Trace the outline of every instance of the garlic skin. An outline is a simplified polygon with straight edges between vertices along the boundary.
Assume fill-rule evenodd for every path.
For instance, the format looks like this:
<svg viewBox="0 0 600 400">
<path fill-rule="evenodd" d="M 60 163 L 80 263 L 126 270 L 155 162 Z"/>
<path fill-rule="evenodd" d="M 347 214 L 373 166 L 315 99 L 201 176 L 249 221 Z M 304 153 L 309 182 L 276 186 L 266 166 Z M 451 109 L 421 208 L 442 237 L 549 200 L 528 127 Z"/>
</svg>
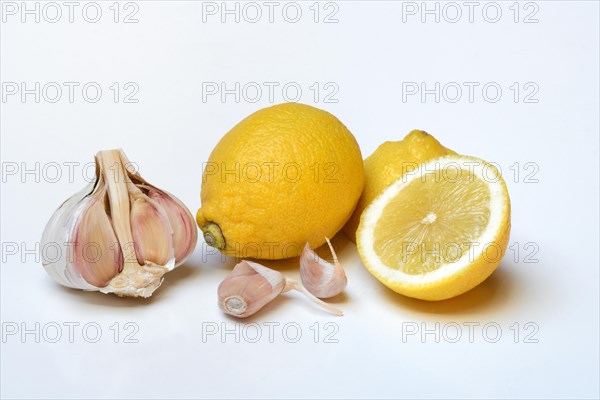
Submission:
<svg viewBox="0 0 600 400">
<path fill-rule="evenodd" d="M 325 238 L 333 257 L 333 264 L 319 257 L 310 246 L 307 242 L 300 258 L 300 275 L 302 283 L 309 292 L 318 298 L 331 298 L 341 293 L 347 285 L 347 278 L 343 268 L 338 261 L 337 256 L 329 239 Z"/>
<path fill-rule="evenodd" d="M 295 280 L 287 278 L 281 273 L 254 262 L 244 260 L 237 264 L 229 275 L 222 281 L 217 290 L 219 306 L 224 313 L 240 318 L 245 318 L 254 314 L 281 294 L 291 290 L 299 290 L 312 301 L 335 315 L 340 316 L 344 314 L 335 307 L 323 302 L 312 295 L 300 284 Z"/>
<path fill-rule="evenodd" d="M 42 237 L 42 263 L 47 272 L 59 283 L 67 287 L 115 294 L 121 297 L 149 297 L 162 283 L 164 274 L 182 263 L 192 254 L 197 242 L 197 229 L 188 229 L 196 224 L 189 210 L 176 197 L 151 185 L 138 174 L 127 170 L 126 166 L 131 165 L 122 150 L 99 151 L 96 156 L 96 181 L 66 200 L 54 213 L 47 224 Z M 48 252 L 48 248 L 57 248 L 59 252 Z"/>
</svg>

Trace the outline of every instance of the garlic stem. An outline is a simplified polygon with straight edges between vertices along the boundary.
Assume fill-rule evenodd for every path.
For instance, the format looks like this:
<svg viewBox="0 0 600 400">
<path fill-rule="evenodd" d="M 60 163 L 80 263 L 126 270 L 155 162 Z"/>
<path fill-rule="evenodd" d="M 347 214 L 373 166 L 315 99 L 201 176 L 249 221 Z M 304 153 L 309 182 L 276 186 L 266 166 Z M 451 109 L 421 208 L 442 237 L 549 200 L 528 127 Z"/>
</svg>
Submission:
<svg viewBox="0 0 600 400">
<path fill-rule="evenodd" d="M 325 237 L 327 243 L 330 250 L 332 254 L 334 264 L 339 264 L 339 262 L 335 251 L 331 243 L 329 238 Z"/>
<path fill-rule="evenodd" d="M 124 262 L 124 272 L 131 268 L 133 263 L 138 268 L 138 263 L 135 252 L 132 247 L 134 243 L 130 223 L 130 210 L 129 191 L 125 176 L 127 175 L 123 168 L 119 150 L 111 150 L 109 151 L 103 151 L 98 154 L 101 170 L 103 170 L 103 174 L 115 174 L 114 179 L 106 179 L 111 213 L 111 217 L 114 222 L 114 228 L 123 254 Z"/>
<path fill-rule="evenodd" d="M 343 312 L 334 306 L 319 299 L 310 293 L 305 287 L 295 280 L 286 277 L 286 285 L 283 292 L 285 292 L 292 290 L 296 290 L 302 293 L 309 299 L 314 303 L 334 314 L 338 316 L 342 316 Z"/>
<path fill-rule="evenodd" d="M 99 151 L 98 156 L 101 172 L 105 176 L 105 180 L 108 186 L 108 195 L 111 213 L 115 231 L 121 248 L 124 262 L 122 272 L 111 280 L 109 285 L 99 290 L 105 292 L 113 292 L 120 296 L 137 296 L 148 297 L 155 289 L 161 285 L 165 271 L 172 269 L 164 265 L 157 264 L 151 260 L 142 260 L 145 264 L 140 264 L 136 251 L 136 246 L 133 236 L 130 216 L 132 211 L 131 198 L 142 197 L 143 193 L 139 190 L 131 180 L 123 165 L 128 162 L 120 150 Z M 136 288 L 131 290 L 126 288 Z"/>
</svg>

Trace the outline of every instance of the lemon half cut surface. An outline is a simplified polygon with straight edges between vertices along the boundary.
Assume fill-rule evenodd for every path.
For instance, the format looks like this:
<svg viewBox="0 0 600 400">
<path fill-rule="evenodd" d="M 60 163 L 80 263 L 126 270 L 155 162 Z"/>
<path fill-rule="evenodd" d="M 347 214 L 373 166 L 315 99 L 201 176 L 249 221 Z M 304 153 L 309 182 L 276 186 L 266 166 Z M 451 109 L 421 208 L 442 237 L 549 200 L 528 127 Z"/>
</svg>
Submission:
<svg viewBox="0 0 600 400">
<path fill-rule="evenodd" d="M 485 161 L 472 157 L 451 155 L 434 159 L 420 165 L 417 169 L 397 180 L 372 202 L 363 213 L 357 233 L 357 244 L 360 256 L 368 270 L 379 280 L 391 289 L 406 296 L 427 300 L 443 300 L 462 294 L 481 283 L 496 269 L 505 253 L 510 231 L 510 202 L 506 185 L 498 169 Z"/>
</svg>

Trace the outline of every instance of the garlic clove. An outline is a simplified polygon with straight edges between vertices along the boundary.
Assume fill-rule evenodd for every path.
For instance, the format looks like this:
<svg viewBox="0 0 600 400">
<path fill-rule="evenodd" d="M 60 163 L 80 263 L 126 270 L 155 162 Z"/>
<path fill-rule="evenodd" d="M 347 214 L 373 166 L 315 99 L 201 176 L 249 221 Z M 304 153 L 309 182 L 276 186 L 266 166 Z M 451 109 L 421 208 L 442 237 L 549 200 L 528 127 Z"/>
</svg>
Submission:
<svg viewBox="0 0 600 400">
<path fill-rule="evenodd" d="M 120 246 L 104 206 L 103 197 L 95 199 L 82 216 L 74 235 L 73 249 L 74 253 L 73 265 L 86 282 L 97 287 L 104 287 L 123 269 L 123 259 Z M 95 226 L 93 230 L 87 229 L 86 226 Z"/>
<path fill-rule="evenodd" d="M 219 305 L 225 313 L 241 318 L 251 316 L 279 295 L 284 290 L 286 283 L 285 277 L 280 273 L 265 267 L 259 264 L 248 261 L 242 261 L 236 265 L 232 271 L 224 281 L 219 285 L 218 290 Z"/>
<path fill-rule="evenodd" d="M 135 253 L 139 264 L 143 265 L 147 263 L 151 263 L 157 265 L 166 265 L 173 256 L 173 240 L 169 223 L 166 217 L 152 204 L 140 196 L 132 203 L 130 216 L 131 220 L 131 228 Z"/>
<path fill-rule="evenodd" d="M 319 257 L 310 246 L 307 242 L 300 258 L 300 276 L 303 285 L 310 293 L 319 298 L 328 298 L 333 297 L 341 293 L 347 285 L 347 278 L 343 268 L 338 261 L 337 256 L 328 238 L 326 238 L 329 247 L 333 257 L 333 264 Z"/>
<path fill-rule="evenodd" d="M 340 310 L 318 299 L 311 294 L 297 281 L 287 278 L 279 272 L 250 261 L 242 261 L 236 265 L 232 271 L 219 286 L 217 291 L 219 302 L 219 307 L 226 313 L 239 318 L 245 318 L 254 314 L 282 293 L 292 290 L 298 290 L 318 305 L 337 315 L 343 315 Z"/>
<path fill-rule="evenodd" d="M 185 206 L 165 192 L 160 191 L 154 188 L 149 188 L 147 196 L 163 207 L 168 219 L 173 232 L 173 243 L 176 262 L 177 264 L 182 262 L 190 255 L 194 248 L 197 241 L 197 229 L 196 224 L 192 224 L 193 218 Z"/>
</svg>

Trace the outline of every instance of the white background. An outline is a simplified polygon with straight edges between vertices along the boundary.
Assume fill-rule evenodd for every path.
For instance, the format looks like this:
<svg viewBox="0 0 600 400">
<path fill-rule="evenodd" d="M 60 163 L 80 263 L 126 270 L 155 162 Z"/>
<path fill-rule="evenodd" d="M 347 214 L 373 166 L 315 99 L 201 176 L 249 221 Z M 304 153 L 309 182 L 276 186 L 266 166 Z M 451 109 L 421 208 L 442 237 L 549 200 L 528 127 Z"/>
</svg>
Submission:
<svg viewBox="0 0 600 400">
<path fill-rule="evenodd" d="M 15 324 L 21 329 L 39 329 L 39 344 L 34 334 L 5 336 L 1 346 L 1 397 L 153 397 L 329 397 L 333 398 L 396 397 L 562 397 L 595 398 L 599 396 L 598 118 L 598 3 L 590 1 L 520 3 L 517 23 L 512 2 L 497 2 L 503 14 L 495 24 L 495 8 L 479 2 L 469 22 L 468 7 L 458 2 L 463 16 L 454 24 L 456 9 L 439 2 L 440 20 L 429 14 L 421 22 L 421 3 L 338 1 L 332 6 L 321 2 L 316 23 L 313 2 L 300 3 L 301 20 L 292 24 L 282 16 L 283 1 L 275 9 L 271 24 L 267 6 L 259 2 L 263 18 L 252 24 L 256 9 L 246 8 L 237 23 L 233 14 L 221 22 L 222 3 L 137 1 L 136 23 L 121 22 L 134 8 L 121 3 L 118 24 L 110 3 L 101 2 L 102 16 L 97 24 L 85 21 L 80 2 L 70 24 L 66 5 L 60 22 L 50 23 L 56 12 L 48 7 L 37 24 L 31 14 L 21 21 L 21 2 L 16 16 L 4 8 L 1 32 L 1 155 L 2 159 L 1 222 L 1 317 L 4 331 Z M 284 100 L 281 87 L 290 81 L 302 89 L 301 101 L 333 112 L 355 134 L 365 157 L 386 140 L 400 140 L 410 129 L 425 129 L 453 150 L 499 163 L 508 184 L 513 207 L 511 249 L 493 276 L 471 292 L 451 300 L 429 304 L 394 294 L 369 275 L 359 259 L 355 246 L 341 234 L 334 238 L 350 281 L 345 296 L 336 301 L 346 316 L 332 317 L 294 294 L 284 295 L 254 317 L 263 337 L 251 344 L 256 328 L 225 317 L 216 306 L 216 287 L 233 265 L 208 251 L 201 240 L 190 262 L 167 275 L 164 285 L 147 302 L 61 288 L 45 273 L 33 250 L 49 217 L 61 202 L 86 184 L 82 168 L 101 149 L 122 147 L 149 181 L 177 195 L 194 213 L 198 207 L 202 165 L 221 136 L 245 116 L 258 109 Z M 278 83 L 272 100 L 266 88 L 254 104 L 255 91 L 239 98 L 202 95 L 207 83 Z M 55 92 L 42 93 L 38 104 L 33 95 L 7 94 L 12 84 L 78 82 L 71 104 L 65 85 L 62 97 L 54 104 Z M 458 102 L 451 84 L 436 103 L 434 94 L 406 96 L 406 82 L 426 83 L 428 89 L 454 82 L 464 89 Z M 82 97 L 81 86 L 95 81 L 104 91 L 95 104 Z M 97 323 L 103 334 L 97 343 L 88 343 L 81 329 L 87 323 Z M 125 103 L 123 84 L 136 83 L 138 103 Z M 239 344 L 234 334 L 203 336 L 209 326 L 240 331 Z M 492 88 L 485 99 L 480 88 L 491 81 L 503 90 L 497 103 Z M 127 321 L 137 325 L 136 343 L 125 343 Z M 439 333 L 407 336 L 407 328 L 414 326 Z M 298 276 L 294 262 L 279 265 L 289 276 Z M 62 325 L 62 337 L 53 344 L 53 324 Z M 117 81 L 122 89 L 116 104 L 110 87 Z M 477 82 L 472 102 L 464 82 Z M 66 322 L 78 323 L 70 344 Z M 71 180 L 64 162 L 78 162 Z M 323 95 L 337 87 L 334 102 L 325 102 Z M 463 333 L 457 343 L 451 343 L 457 324 Z M 270 344 L 268 322 L 278 323 Z M 470 340 L 467 322 L 479 323 Z M 323 23 L 324 17 L 334 11 L 337 22 Z M 294 326 L 303 330 L 297 343 L 288 343 L 296 336 Z M 503 329 L 497 343 L 487 342 L 496 336 L 495 327 Z M 321 91 L 318 99 L 310 88 L 316 81 Z M 337 327 L 332 344 L 324 340 Z M 58 180 L 54 163 L 63 166 Z M 119 324 L 118 344 L 114 336 L 115 323 Z M 514 86 L 516 81 L 520 89 L 516 103 Z M 296 16 L 288 6 L 288 20 Z M 533 12 L 529 24 L 522 20 Z"/>
</svg>

